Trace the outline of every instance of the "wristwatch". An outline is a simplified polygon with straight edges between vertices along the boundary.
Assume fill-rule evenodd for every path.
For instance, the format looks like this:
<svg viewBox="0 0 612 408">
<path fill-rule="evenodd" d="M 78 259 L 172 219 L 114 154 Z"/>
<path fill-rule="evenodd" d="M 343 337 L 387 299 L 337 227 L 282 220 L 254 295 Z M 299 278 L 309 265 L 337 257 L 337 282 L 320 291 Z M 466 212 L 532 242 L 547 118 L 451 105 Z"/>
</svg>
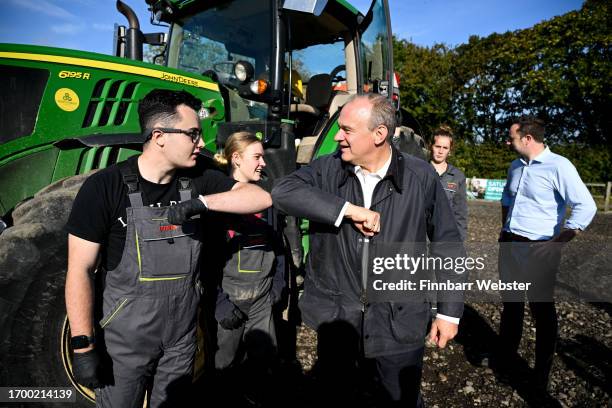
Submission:
<svg viewBox="0 0 612 408">
<path fill-rule="evenodd" d="M 94 336 L 78 335 L 80 336 L 75 336 L 71 337 L 71 346 L 73 350 L 81 349 L 89 347 L 91 345 L 95 344 L 95 341 Z"/>
</svg>

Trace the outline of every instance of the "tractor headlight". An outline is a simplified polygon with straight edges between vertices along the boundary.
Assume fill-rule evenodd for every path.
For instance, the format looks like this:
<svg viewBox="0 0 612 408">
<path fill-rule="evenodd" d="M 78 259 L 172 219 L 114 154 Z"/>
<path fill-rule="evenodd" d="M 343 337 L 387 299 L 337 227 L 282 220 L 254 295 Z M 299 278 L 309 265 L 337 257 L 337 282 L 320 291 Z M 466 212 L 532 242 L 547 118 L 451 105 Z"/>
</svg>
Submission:
<svg viewBox="0 0 612 408">
<path fill-rule="evenodd" d="M 245 83 L 253 77 L 254 73 L 254 68 L 249 62 L 245 61 L 238 61 L 234 66 L 234 73 L 236 77 L 240 82 Z"/>
</svg>

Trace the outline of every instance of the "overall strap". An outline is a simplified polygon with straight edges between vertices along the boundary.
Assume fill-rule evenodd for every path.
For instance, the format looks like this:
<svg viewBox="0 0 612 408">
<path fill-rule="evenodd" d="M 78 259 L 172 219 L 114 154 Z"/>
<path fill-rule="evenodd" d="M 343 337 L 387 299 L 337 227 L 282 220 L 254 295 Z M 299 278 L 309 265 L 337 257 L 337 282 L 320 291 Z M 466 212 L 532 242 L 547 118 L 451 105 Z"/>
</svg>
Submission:
<svg viewBox="0 0 612 408">
<path fill-rule="evenodd" d="M 278 209 L 273 205 L 267 209 L 268 224 L 270 225 L 274 233 L 283 235 L 283 231 L 286 226 L 285 220 L 286 220 L 284 215 L 280 216 Z"/>
<path fill-rule="evenodd" d="M 191 200 L 192 196 L 191 179 L 186 177 L 180 177 L 178 180 L 180 198 L 181 202 L 185 202 L 186 201 Z"/>
<path fill-rule="evenodd" d="M 122 175 L 123 181 L 128 188 L 128 195 L 131 207 L 143 207 L 143 203 L 142 194 L 139 188 L 139 182 L 137 172 L 130 160 L 127 160 L 118 164 L 120 171 Z"/>
</svg>

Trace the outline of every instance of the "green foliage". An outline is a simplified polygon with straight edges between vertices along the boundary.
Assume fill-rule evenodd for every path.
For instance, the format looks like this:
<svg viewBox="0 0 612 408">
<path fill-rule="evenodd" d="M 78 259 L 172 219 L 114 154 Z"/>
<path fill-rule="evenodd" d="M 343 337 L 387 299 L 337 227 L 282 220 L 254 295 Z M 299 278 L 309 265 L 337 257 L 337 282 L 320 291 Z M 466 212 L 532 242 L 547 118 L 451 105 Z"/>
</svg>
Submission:
<svg viewBox="0 0 612 408">
<path fill-rule="evenodd" d="M 584 182 L 601 182 L 612 181 L 612 166 L 611 168 L 612 158 L 609 148 L 603 145 L 593 145 L 589 146 L 584 144 L 565 144 L 563 145 L 554 145 L 550 147 L 552 151 L 565 157 L 571 161 L 576 167 L 581 177 Z"/>
<path fill-rule="evenodd" d="M 534 114 L 546 119 L 548 139 L 554 142 L 576 141 L 591 144 L 607 144 L 612 130 L 612 122 L 608 118 L 612 105 L 610 81 L 612 74 L 612 32 L 609 28 L 612 18 L 607 1 L 587 0 L 581 10 L 571 12 L 536 25 L 528 29 L 491 35 L 485 38 L 472 36 L 467 43 L 454 48 L 438 44 L 431 47 L 421 47 L 404 40 L 394 39 L 395 68 L 401 75 L 400 87 L 403 107 L 412 114 L 426 137 L 440 123 L 448 123 L 455 128 L 460 136 L 474 142 L 500 142 L 505 138 L 511 117 L 525 113 Z"/>
<path fill-rule="evenodd" d="M 449 161 L 464 172 L 467 177 L 471 177 L 495 179 L 505 179 L 509 165 L 518 155 L 503 143 L 484 142 L 476 144 L 465 140 L 457 140 L 455 144 Z M 584 144 L 567 143 L 551 146 L 552 151 L 565 157 L 571 161 L 577 169 L 584 182 L 603 182 L 612 180 L 611 156 L 609 149 L 602 145 L 588 146 Z"/>
<path fill-rule="evenodd" d="M 394 38 L 394 67 L 400 76 L 400 90 L 402 105 L 413 117 L 418 123 L 416 131 L 426 137 L 441 123 L 455 124 L 448 112 L 451 112 L 453 97 L 453 78 L 451 74 L 452 60 L 452 54 L 446 45 L 438 44 L 430 48 L 418 46 L 407 41 Z"/>
<path fill-rule="evenodd" d="M 586 0 L 582 8 L 540 23 L 531 28 L 500 34 L 496 33 L 484 38 L 472 36 L 467 43 L 454 48 L 439 44 L 429 47 L 422 47 L 400 39 L 394 39 L 394 61 L 401 78 L 400 87 L 402 106 L 412 115 L 411 126 L 428 140 L 433 129 L 441 123 L 449 124 L 455 131 L 457 141 L 453 161 L 469 177 L 504 178 L 509 164 L 516 156 L 504 144 L 512 116 L 531 114 L 541 117 L 547 124 L 547 144 L 574 163 L 585 181 L 612 181 L 612 123 L 610 116 L 612 109 L 612 32 L 609 28 L 612 18 L 608 1 Z"/>
<path fill-rule="evenodd" d="M 467 177 L 471 177 L 495 179 L 505 179 L 507 175 L 508 165 L 518 156 L 508 146 L 491 142 L 487 142 L 476 144 L 468 141 L 458 140 L 454 146 L 450 162 L 463 171 Z"/>
</svg>

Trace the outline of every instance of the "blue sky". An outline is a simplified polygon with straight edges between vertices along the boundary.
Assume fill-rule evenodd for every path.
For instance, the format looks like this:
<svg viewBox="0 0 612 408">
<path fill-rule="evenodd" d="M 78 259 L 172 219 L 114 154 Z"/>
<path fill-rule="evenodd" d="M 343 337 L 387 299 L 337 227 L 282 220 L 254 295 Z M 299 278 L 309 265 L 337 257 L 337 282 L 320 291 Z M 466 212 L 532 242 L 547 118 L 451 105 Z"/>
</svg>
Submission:
<svg viewBox="0 0 612 408">
<path fill-rule="evenodd" d="M 437 43 L 456 45 L 466 42 L 470 35 L 486 36 L 494 32 L 502 32 L 530 27 L 539 22 L 581 7 L 583 0 L 389 0 L 394 34 L 398 37 L 408 39 L 417 44 L 428 46 Z M 113 23 L 126 24 L 125 18 L 115 10 L 115 0 L 3 0 L 3 11 L 0 17 L 0 42 L 22 43 L 53 46 L 108 53 L 112 51 Z M 138 14 L 144 32 L 153 32 L 161 29 L 149 25 L 149 17 L 144 0 L 125 0 Z M 371 0 L 352 0 L 352 4 L 365 14 Z"/>
</svg>

